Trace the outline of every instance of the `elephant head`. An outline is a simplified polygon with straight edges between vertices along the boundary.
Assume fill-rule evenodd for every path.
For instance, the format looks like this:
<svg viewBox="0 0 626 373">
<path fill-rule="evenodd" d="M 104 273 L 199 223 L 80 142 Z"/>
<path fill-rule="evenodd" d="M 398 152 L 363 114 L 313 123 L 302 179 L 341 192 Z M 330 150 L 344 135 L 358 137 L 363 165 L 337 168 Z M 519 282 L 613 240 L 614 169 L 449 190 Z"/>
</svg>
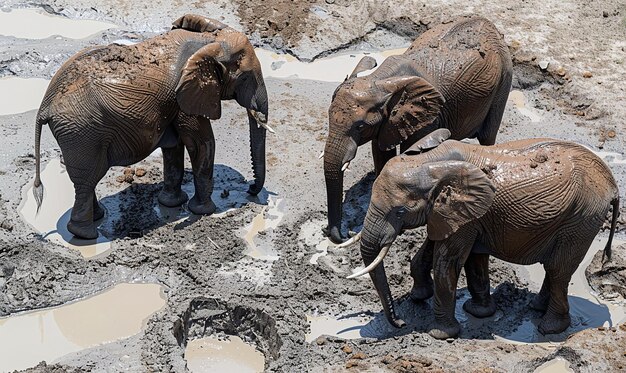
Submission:
<svg viewBox="0 0 626 373">
<path fill-rule="evenodd" d="M 221 99 L 234 99 L 242 106 L 247 109 L 250 128 L 250 145 L 254 177 L 254 184 L 250 186 L 249 193 L 255 195 L 261 191 L 265 178 L 265 145 L 266 131 L 275 132 L 267 125 L 268 109 L 268 97 L 260 65 L 253 48 L 247 37 L 218 21 L 195 15 L 185 15 L 173 23 L 173 29 L 181 28 L 191 31 L 203 33 L 210 33 L 213 41 L 194 51 L 184 64 L 176 89 L 176 98 L 181 110 L 190 115 L 199 115 L 218 120 L 221 116 Z"/>
<path fill-rule="evenodd" d="M 329 110 L 329 132 L 324 151 L 324 170 L 327 193 L 328 217 L 328 233 L 332 241 L 341 242 L 342 197 L 343 193 L 343 174 L 349 163 L 356 156 L 357 147 L 370 141 L 375 141 L 380 149 L 384 151 L 392 149 L 418 131 L 432 124 L 440 113 L 444 100 L 441 94 L 424 78 L 406 68 L 406 58 L 398 56 L 388 58 L 382 66 L 369 76 L 357 77 L 359 72 L 375 66 L 370 57 L 364 57 L 352 73 L 335 91 Z"/>
<path fill-rule="evenodd" d="M 398 235 L 404 230 L 426 225 L 429 239 L 435 241 L 445 240 L 466 224 L 471 224 L 484 215 L 491 205 L 495 195 L 494 187 L 485 173 L 475 166 L 467 162 L 455 160 L 425 162 L 417 160 L 427 158 L 428 154 L 420 156 L 401 156 L 390 161 L 385 167 L 373 186 L 371 202 L 366 216 L 361 236 L 361 254 L 366 268 L 350 276 L 352 278 L 369 273 L 381 300 L 386 317 L 393 326 L 402 327 L 405 323 L 395 315 L 393 301 L 382 262 L 390 247 Z"/>
</svg>

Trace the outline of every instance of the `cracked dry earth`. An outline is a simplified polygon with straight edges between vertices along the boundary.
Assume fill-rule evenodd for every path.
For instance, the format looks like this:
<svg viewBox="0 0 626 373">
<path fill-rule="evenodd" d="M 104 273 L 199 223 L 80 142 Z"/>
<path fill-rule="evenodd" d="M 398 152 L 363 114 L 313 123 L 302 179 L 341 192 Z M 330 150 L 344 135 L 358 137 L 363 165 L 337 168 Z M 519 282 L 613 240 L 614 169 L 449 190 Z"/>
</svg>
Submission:
<svg viewBox="0 0 626 373">
<path fill-rule="evenodd" d="M 400 315 L 410 326 L 402 330 L 392 330 L 383 318 L 379 301 L 368 278 L 350 281 L 344 278 L 362 262 L 357 247 L 336 249 L 319 232 L 326 219 L 322 162 L 317 159 L 327 132 L 327 110 L 333 90 L 366 51 L 379 59 L 409 45 L 412 39 L 433 26 L 457 16 L 476 12 L 492 20 L 504 35 L 514 60 L 513 88 L 504 116 L 498 142 L 529 137 L 554 137 L 576 141 L 598 152 L 610 166 L 626 199 L 626 161 L 624 159 L 626 94 L 622 83 L 626 68 L 626 6 L 620 1 L 404 1 L 404 2 L 325 0 L 325 1 L 211 1 L 54 0 L 37 3 L 38 11 L 21 13 L 17 24 L 33 22 L 44 29 L 45 23 L 36 16 L 54 17 L 54 22 L 69 22 L 67 34 L 55 27 L 42 38 L 19 36 L 16 26 L 0 32 L 0 372 L 15 369 L 35 372 L 121 371 L 199 371 L 186 348 L 196 341 L 215 336 L 223 341 L 228 334 L 263 354 L 261 367 L 269 371 L 420 371 L 528 372 L 552 369 L 580 372 L 626 370 L 624 216 L 623 206 L 614 247 L 614 262 L 603 268 L 592 249 L 570 287 L 573 325 L 563 334 L 545 337 L 536 333 L 537 314 L 527 304 L 540 287 L 542 269 L 515 266 L 493 259 L 491 265 L 492 290 L 498 306 L 497 314 L 483 321 L 466 315 L 459 306 L 468 297 L 463 278 L 459 284 L 457 316 L 464 327 L 458 340 L 434 341 L 426 332 L 432 322 L 431 302 L 416 304 L 402 297 L 410 290 L 409 259 L 424 238 L 424 230 L 407 232 L 396 241 L 385 263 Z M 217 142 L 215 199 L 219 214 L 210 217 L 192 217 L 183 209 L 161 209 L 155 199 L 162 184 L 161 161 L 158 153 L 128 169 L 112 168 L 96 190 L 108 213 L 100 227 L 98 244 L 72 241 L 62 231 L 73 195 L 60 162 L 60 152 L 48 129 L 44 126 L 42 142 L 46 202 L 40 214 L 52 221 L 42 225 L 27 211 L 32 204 L 29 188 L 34 177 L 33 132 L 36 109 L 47 82 L 65 60 L 87 45 L 136 42 L 166 30 L 171 22 L 186 12 L 216 18 L 248 34 L 262 60 L 270 97 L 270 121 L 277 135 L 268 136 L 266 188 L 257 199 L 245 196 L 246 180 L 251 180 L 246 113 L 234 103 L 224 102 L 222 119 L 213 122 Z M 360 231 L 373 181 L 371 156 L 366 146 L 360 149 L 346 178 L 344 230 Z M 93 326 L 121 327 L 115 319 L 103 319 L 103 310 L 118 311 L 120 320 L 138 319 L 120 334 L 95 330 L 85 339 Z M 3 1 L 0 16 L 15 15 L 16 10 L 36 6 L 20 0 Z M 24 343 L 22 354 L 36 359 L 9 366 L 10 348 Z M 42 353 L 34 340 L 44 343 L 44 328 L 51 319 L 56 329 L 45 329 L 52 346 Z M 65 338 L 71 348 L 54 354 L 59 346 L 52 331 Z M 86 19 L 99 22 L 88 36 L 71 33 L 87 29 Z M 607 237 L 606 229 L 598 235 L 594 250 L 602 247 Z M 185 191 L 193 192 L 190 172 L 185 177 Z M 151 284 L 150 293 L 128 284 Z M 256 352 L 239 353 L 242 362 Z M 81 325 L 70 332 L 66 325 Z"/>
</svg>

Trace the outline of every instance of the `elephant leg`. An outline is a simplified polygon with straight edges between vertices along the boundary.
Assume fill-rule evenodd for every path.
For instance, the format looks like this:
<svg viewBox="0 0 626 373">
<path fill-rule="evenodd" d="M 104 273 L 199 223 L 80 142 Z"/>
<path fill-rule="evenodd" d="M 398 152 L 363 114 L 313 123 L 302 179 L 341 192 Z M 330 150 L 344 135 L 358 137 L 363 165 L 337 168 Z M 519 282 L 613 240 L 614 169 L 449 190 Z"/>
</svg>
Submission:
<svg viewBox="0 0 626 373">
<path fill-rule="evenodd" d="M 100 180 L 106 173 L 108 166 L 106 159 L 103 155 L 90 157 L 83 154 L 71 154 L 65 157 L 67 171 L 70 178 L 74 185 L 75 193 L 75 201 L 71 212 L 71 216 L 67 226 L 68 231 L 77 237 L 85 239 L 96 239 L 98 234 L 94 220 L 96 220 L 104 215 L 104 211 L 98 204 L 95 194 L 95 187 Z M 83 159 L 90 162 L 96 158 L 96 164 L 82 164 L 76 165 L 76 159 Z"/>
<path fill-rule="evenodd" d="M 162 148 L 163 158 L 163 165 L 164 183 L 162 191 L 158 194 L 158 201 L 163 205 L 169 207 L 176 207 L 181 205 L 188 200 L 188 196 L 182 191 L 181 187 L 184 174 L 184 146 L 182 142 L 178 142 L 175 147 L 167 148 Z"/>
<path fill-rule="evenodd" d="M 538 311 L 544 312 L 548 309 L 548 305 L 550 298 L 550 283 L 549 276 L 546 274 L 543 281 L 540 292 L 534 297 L 530 304 L 530 307 Z"/>
<path fill-rule="evenodd" d="M 430 298 L 434 294 L 433 285 L 433 281 L 431 276 L 431 272 L 433 264 L 433 255 L 434 241 L 430 240 L 427 238 L 414 256 L 411 261 L 411 275 L 415 281 L 411 293 L 411 298 L 416 301 L 421 301 Z"/>
<path fill-rule="evenodd" d="M 496 139 L 501 122 L 508 98 L 512 76 L 508 73 L 503 79 L 490 108 L 486 116 L 478 133 L 477 138 L 481 145 L 495 145 Z"/>
<path fill-rule="evenodd" d="M 460 325 L 455 316 L 456 291 L 459 274 L 471 250 L 471 246 L 466 242 L 474 242 L 476 237 L 476 232 L 470 227 L 465 226 L 459 229 L 454 235 L 443 241 L 437 241 L 433 251 L 434 295 L 434 303 L 433 308 L 435 319 L 435 325 L 428 333 L 436 339 L 444 339 L 456 337 L 460 331 Z"/>
<path fill-rule="evenodd" d="M 470 253 L 464 265 L 467 281 L 468 289 L 472 297 L 463 304 L 463 309 L 470 314 L 476 317 L 481 318 L 490 316 L 494 314 L 496 310 L 496 306 L 490 294 L 490 283 L 488 265 L 489 267 L 489 254 L 484 254 Z"/>
<path fill-rule="evenodd" d="M 211 125 L 208 119 L 200 117 L 195 117 L 191 119 L 197 121 L 197 127 L 200 131 L 196 134 L 196 137 L 192 137 L 187 134 L 181 136 L 190 156 L 191 160 L 194 177 L 195 194 L 189 201 L 188 206 L 189 210 L 195 214 L 202 215 L 210 215 L 217 209 L 211 198 L 213 190 L 213 179 L 215 148 L 215 142 L 212 130 Z"/>
<path fill-rule="evenodd" d="M 387 162 L 396 155 L 396 148 L 388 151 L 383 151 L 379 149 L 378 143 L 376 139 L 371 141 L 372 147 L 372 153 L 376 174 L 378 176 Z"/>
</svg>

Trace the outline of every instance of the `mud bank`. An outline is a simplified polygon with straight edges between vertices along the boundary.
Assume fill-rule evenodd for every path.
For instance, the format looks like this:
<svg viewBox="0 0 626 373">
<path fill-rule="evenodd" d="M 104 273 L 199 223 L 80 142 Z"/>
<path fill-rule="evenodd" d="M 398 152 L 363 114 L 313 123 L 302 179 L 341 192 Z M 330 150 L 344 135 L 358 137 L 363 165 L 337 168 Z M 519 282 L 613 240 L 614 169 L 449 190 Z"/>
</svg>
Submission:
<svg viewBox="0 0 626 373">
<path fill-rule="evenodd" d="M 536 321 L 541 315 L 527 308 L 542 278 L 541 269 L 514 266 L 492 259 L 489 267 L 497 313 L 484 321 L 467 315 L 460 306 L 469 295 L 463 278 L 459 281 L 457 316 L 464 326 L 459 338 L 451 342 L 433 340 L 427 333 L 433 322 L 432 300 L 416 304 L 404 297 L 410 291 L 409 260 L 426 236 L 423 229 L 405 232 L 394 244 L 384 263 L 400 315 L 409 325 L 404 330 L 391 329 L 382 314 L 380 303 L 368 277 L 350 281 L 344 277 L 362 264 L 357 247 L 336 248 L 320 232 L 327 219 L 322 162 L 317 159 L 327 135 L 327 110 L 333 91 L 365 54 L 378 60 L 403 51 L 413 37 L 450 17 L 475 11 L 492 18 L 504 35 L 514 58 L 514 87 L 505 111 L 498 142 L 530 137 L 553 137 L 581 142 L 600 154 L 614 172 L 625 201 L 624 127 L 621 121 L 626 104 L 618 83 L 624 74 L 621 29 L 622 6 L 614 1 L 603 1 L 578 7 L 551 0 L 533 4 L 506 0 L 498 3 L 433 1 L 424 4 L 368 2 L 238 1 L 150 3 L 67 0 L 50 0 L 42 7 L 78 28 L 57 37 L 48 29 L 43 39 L 17 35 L 0 37 L 0 74 L 25 91 L 9 88 L 0 116 L 1 158 L 0 173 L 0 310 L 3 321 L 49 311 L 124 283 L 145 282 L 161 288 L 167 299 L 154 300 L 159 305 L 132 334 L 103 340 L 62 356 L 40 357 L 49 364 L 31 371 L 195 371 L 194 360 L 211 370 L 216 359 L 233 364 L 254 360 L 245 366 L 270 371 L 468 371 L 525 372 L 559 367 L 577 372 L 623 370 L 626 359 L 615 347 L 626 344 L 623 300 L 615 295 L 624 258 L 603 270 L 595 258 L 592 264 L 594 291 L 578 271 L 571 288 L 573 326 L 561 335 L 545 338 L 536 334 Z M 127 169 L 113 167 L 98 186 L 97 197 L 108 213 L 99 226 L 106 250 L 87 253 L 62 232 L 74 196 L 59 158 L 60 152 L 47 127 L 43 130 L 42 149 L 46 195 L 39 216 L 34 213 L 30 189 L 34 172 L 33 139 L 36 97 L 45 87 L 31 78 L 48 79 L 69 56 L 86 46 L 116 42 L 133 43 L 167 29 L 174 19 L 189 11 L 216 18 L 250 34 L 262 62 L 270 100 L 270 123 L 278 132 L 267 139 L 268 178 L 264 190 L 255 198 L 245 193 L 252 176 L 248 146 L 247 113 L 233 102 L 224 102 L 222 118 L 213 122 L 217 150 L 213 199 L 219 210 L 213 217 L 197 217 L 183 208 L 165 209 L 155 199 L 162 186 L 162 165 L 159 153 Z M 345 178 L 344 232 L 361 230 L 373 178 L 370 146 L 362 146 Z M 102 32 L 74 40 L 86 19 L 101 21 Z M 187 158 L 183 190 L 193 195 L 193 180 Z M 221 355 L 240 345 L 237 359 Z M 29 4 L 11 0 L 4 7 L 22 8 Z M 97 310 L 82 311 L 89 321 L 97 318 Z M 125 299 L 119 294 L 106 303 L 113 305 Z M 607 238 L 603 231 L 593 250 Z M 19 367 L 35 367 L 35 360 Z"/>
</svg>

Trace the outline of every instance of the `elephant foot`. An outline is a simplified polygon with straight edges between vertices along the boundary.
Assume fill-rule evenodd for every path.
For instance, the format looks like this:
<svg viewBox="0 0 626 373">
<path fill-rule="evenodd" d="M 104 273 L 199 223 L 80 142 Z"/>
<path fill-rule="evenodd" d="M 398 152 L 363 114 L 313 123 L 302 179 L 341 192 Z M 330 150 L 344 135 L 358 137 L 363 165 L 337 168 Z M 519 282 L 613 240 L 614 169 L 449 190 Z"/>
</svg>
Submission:
<svg viewBox="0 0 626 373">
<path fill-rule="evenodd" d="M 562 332 L 566 330 L 570 326 L 571 320 L 569 314 L 562 316 L 546 313 L 539 324 L 538 329 L 541 334 L 557 334 Z"/>
<path fill-rule="evenodd" d="M 411 299 L 412 299 L 417 302 L 426 300 L 432 297 L 434 293 L 433 286 L 417 286 L 414 284 L 410 294 Z"/>
<path fill-rule="evenodd" d="M 548 308 L 549 300 L 549 296 L 542 296 L 541 294 L 537 294 L 530 303 L 529 306 L 533 309 L 541 312 L 545 312 Z"/>
<path fill-rule="evenodd" d="M 346 241 L 342 236 L 340 231 L 338 227 L 333 227 L 329 229 L 328 227 L 323 227 L 322 230 L 323 234 L 327 237 L 335 244 L 340 244 Z"/>
<path fill-rule="evenodd" d="M 490 295 L 483 302 L 479 301 L 472 298 L 468 299 L 463 305 L 463 309 L 468 313 L 475 317 L 479 318 L 483 318 L 491 316 L 496 312 L 496 305 Z"/>
<path fill-rule="evenodd" d="M 94 222 L 103 218 L 105 214 L 105 210 L 104 209 L 99 202 L 96 202 L 94 206 L 93 217 Z"/>
<path fill-rule="evenodd" d="M 187 202 L 188 198 L 187 194 L 183 192 L 180 188 L 177 192 L 169 192 L 164 189 L 158 194 L 158 199 L 159 203 L 167 207 L 176 207 L 180 206 L 186 202 Z"/>
<path fill-rule="evenodd" d="M 445 322 L 435 321 L 435 326 L 429 332 L 430 335 L 435 338 L 441 340 L 451 338 L 456 338 L 460 331 L 460 325 L 456 319 Z"/>
<path fill-rule="evenodd" d="M 210 215 L 214 213 L 216 209 L 216 205 L 214 204 L 212 200 L 208 199 L 205 203 L 200 202 L 198 198 L 195 195 L 190 201 L 189 199 L 188 207 L 191 212 L 198 215 Z"/>
<path fill-rule="evenodd" d="M 96 225 L 92 222 L 78 222 L 70 220 L 67 225 L 68 231 L 78 238 L 85 239 L 95 239 L 99 236 L 96 228 Z"/>
</svg>

